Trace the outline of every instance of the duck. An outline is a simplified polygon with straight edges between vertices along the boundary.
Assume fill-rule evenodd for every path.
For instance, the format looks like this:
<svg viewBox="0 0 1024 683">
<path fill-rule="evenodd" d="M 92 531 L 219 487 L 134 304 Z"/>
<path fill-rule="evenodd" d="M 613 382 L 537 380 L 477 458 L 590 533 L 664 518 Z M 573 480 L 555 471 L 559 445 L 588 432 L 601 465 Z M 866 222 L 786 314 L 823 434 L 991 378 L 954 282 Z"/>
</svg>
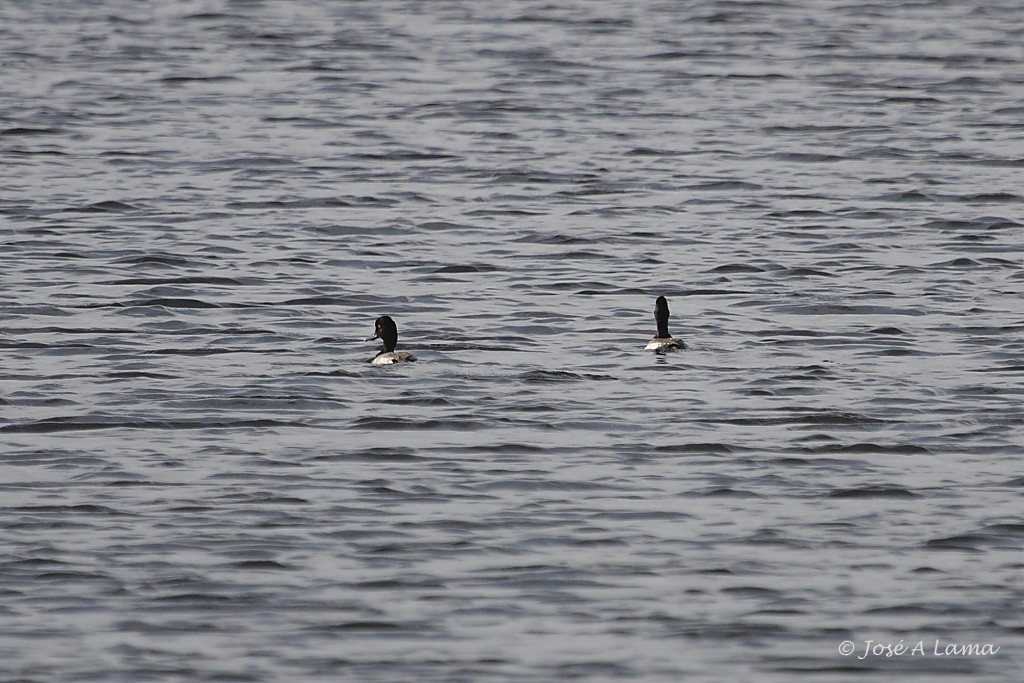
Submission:
<svg viewBox="0 0 1024 683">
<path fill-rule="evenodd" d="M 663 353 L 677 349 L 682 349 L 686 348 L 683 341 L 671 336 L 668 330 L 668 322 L 670 313 L 667 301 L 664 296 L 660 296 L 656 299 L 655 312 L 655 317 L 657 325 L 657 334 L 649 341 L 644 350 L 653 351 Z"/>
<path fill-rule="evenodd" d="M 416 361 L 415 357 L 410 353 L 402 351 L 394 351 L 398 338 L 397 325 L 390 316 L 384 315 L 377 318 L 375 322 L 375 333 L 370 339 L 380 339 L 383 343 L 383 347 L 369 362 L 374 365 L 384 365 Z"/>
</svg>

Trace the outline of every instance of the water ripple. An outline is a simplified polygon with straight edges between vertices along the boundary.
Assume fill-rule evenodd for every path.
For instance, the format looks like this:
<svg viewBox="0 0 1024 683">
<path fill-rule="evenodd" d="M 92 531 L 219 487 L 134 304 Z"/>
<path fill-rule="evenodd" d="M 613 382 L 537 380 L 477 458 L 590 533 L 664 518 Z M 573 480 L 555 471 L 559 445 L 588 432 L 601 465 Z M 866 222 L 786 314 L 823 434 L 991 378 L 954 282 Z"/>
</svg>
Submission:
<svg viewBox="0 0 1024 683">
<path fill-rule="evenodd" d="M 1003 681 L 1018 678 L 1022 371 L 1021 131 L 1019 3 L 621 3 L 335 3 L 129 3 L 0 3 L 0 143 L 6 158 L 0 188 L 5 266 L 0 301 L 0 523 L 4 672 L 9 680 L 469 681 L 580 680 L 692 681 L 919 677 Z M 1000 645 L 994 657 L 842 657 L 839 643 L 938 640 Z M 415 364 L 371 367 L 373 320 L 390 314 Z M 646 352 L 657 295 L 669 297 L 672 331 L 688 348 L 665 356 Z"/>
</svg>

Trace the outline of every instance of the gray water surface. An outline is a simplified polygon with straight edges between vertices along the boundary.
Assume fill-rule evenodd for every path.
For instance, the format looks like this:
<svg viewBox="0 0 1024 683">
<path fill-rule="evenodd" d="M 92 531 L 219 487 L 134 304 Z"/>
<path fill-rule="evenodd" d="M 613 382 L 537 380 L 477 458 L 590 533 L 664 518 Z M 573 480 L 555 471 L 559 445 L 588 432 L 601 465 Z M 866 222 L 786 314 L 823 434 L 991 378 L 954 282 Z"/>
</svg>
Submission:
<svg viewBox="0 0 1024 683">
<path fill-rule="evenodd" d="M 0 322 L 0 675 L 3 681 L 762 681 L 1017 680 L 1024 665 L 1024 475 L 1024 9 L 1016 2 L 328 2 L 8 2 L 0 5 Z M 373 320 L 391 314 L 415 364 L 371 368 Z M 673 330 L 690 348 L 664 357 L 646 352 L 656 295 L 669 297 Z M 869 643 L 924 645 L 924 653 L 862 656 Z M 993 654 L 935 655 L 949 643 L 998 646 Z"/>
</svg>

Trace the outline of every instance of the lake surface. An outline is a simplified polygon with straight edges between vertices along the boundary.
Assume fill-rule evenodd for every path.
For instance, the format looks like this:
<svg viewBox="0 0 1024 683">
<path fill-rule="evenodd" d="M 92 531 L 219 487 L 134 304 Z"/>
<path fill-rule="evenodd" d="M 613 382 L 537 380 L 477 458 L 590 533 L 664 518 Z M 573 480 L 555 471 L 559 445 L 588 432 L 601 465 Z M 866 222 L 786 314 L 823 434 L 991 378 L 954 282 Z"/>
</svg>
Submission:
<svg viewBox="0 0 1024 683">
<path fill-rule="evenodd" d="M 762 681 L 1017 680 L 1024 663 L 1024 8 L 1018 2 L 216 2 L 7 2 L 0 5 L 0 278 L 0 681 Z M 371 367 L 373 320 L 392 315 L 414 364 Z M 685 352 L 646 352 L 657 295 L 667 296 Z"/>
</svg>

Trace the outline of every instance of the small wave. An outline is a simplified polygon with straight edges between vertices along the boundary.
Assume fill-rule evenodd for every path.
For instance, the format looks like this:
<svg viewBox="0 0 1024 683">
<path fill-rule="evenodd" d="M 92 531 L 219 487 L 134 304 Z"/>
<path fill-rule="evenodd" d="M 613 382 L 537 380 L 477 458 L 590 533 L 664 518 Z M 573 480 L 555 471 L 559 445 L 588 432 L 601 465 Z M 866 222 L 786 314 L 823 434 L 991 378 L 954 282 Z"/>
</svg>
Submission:
<svg viewBox="0 0 1024 683">
<path fill-rule="evenodd" d="M 878 201 L 913 202 L 927 202 L 931 203 L 946 202 L 992 204 L 999 204 L 1018 203 L 1024 200 L 1021 196 L 1013 193 L 1003 192 L 979 193 L 960 195 L 945 195 L 926 193 L 919 190 L 911 190 L 902 192 L 885 194 L 877 197 Z"/>
<path fill-rule="evenodd" d="M 879 315 L 916 317 L 926 315 L 925 310 L 918 308 L 898 308 L 890 306 L 817 303 L 809 303 L 805 304 L 782 304 L 771 306 L 770 310 L 775 312 L 798 315 Z"/>
<path fill-rule="evenodd" d="M 588 380 L 611 380 L 615 378 L 609 375 L 590 373 L 578 373 L 560 370 L 534 370 L 524 373 L 520 378 L 527 383 L 543 383 L 572 382 Z"/>
<path fill-rule="evenodd" d="M 816 218 L 829 219 L 833 218 L 832 214 L 823 211 L 811 209 L 794 209 L 786 211 L 775 211 L 767 213 L 766 216 L 770 218 L 788 219 L 795 218 Z M 805 226 L 814 228 L 819 227 L 818 225 Z"/>
<path fill-rule="evenodd" d="M 355 377 L 359 376 L 359 373 L 349 370 L 338 369 L 331 371 L 312 371 L 303 373 L 303 376 L 312 377 Z"/>
<path fill-rule="evenodd" d="M 501 443 L 495 444 L 476 446 L 468 446 L 460 449 L 471 452 L 479 452 L 495 454 L 522 455 L 545 453 L 549 448 L 530 444 L 512 443 Z"/>
<path fill-rule="evenodd" d="M 592 244 L 593 240 L 583 238 L 575 236 L 562 234 L 555 234 L 530 232 L 524 236 L 513 239 L 512 242 L 521 242 L 550 245 L 571 245 Z"/>
<path fill-rule="evenodd" d="M 684 153 L 678 151 L 672 150 L 657 149 L 645 147 L 636 147 L 626 152 L 624 156 L 659 157 L 665 157 L 678 156 Z"/>
<path fill-rule="evenodd" d="M 930 605 L 910 603 L 900 604 L 865 609 L 863 614 L 880 615 L 907 616 L 908 615 L 927 615 L 936 616 L 940 615 L 947 616 L 949 613 L 948 607 L 941 605 Z"/>
<path fill-rule="evenodd" d="M 981 193 L 965 195 L 958 198 L 960 201 L 984 203 L 1014 203 L 1021 202 L 1023 198 L 1019 195 L 1011 193 L 998 192 L 992 193 Z"/>
<path fill-rule="evenodd" d="M 913 158 L 914 153 L 907 149 L 883 145 L 871 146 L 861 149 L 856 152 L 855 157 L 861 159 L 908 159 Z"/>
<path fill-rule="evenodd" d="M 882 99 L 882 102 L 886 103 L 903 104 L 918 104 L 922 103 L 931 104 L 939 104 L 944 102 L 944 101 L 934 97 L 928 96 L 898 95 L 896 96 L 889 96 Z"/>
<path fill-rule="evenodd" d="M 975 552 L 980 552 L 986 547 L 990 548 L 994 547 L 1012 549 L 1018 548 L 1024 535 L 1024 524 L 1007 522 L 987 525 L 980 530 L 975 532 L 931 539 L 925 543 L 925 547 L 935 549 L 946 549 Z"/>
<path fill-rule="evenodd" d="M 353 203 L 342 199 L 331 197 L 318 198 L 287 200 L 253 201 L 240 201 L 227 203 L 225 207 L 233 209 L 275 209 L 279 208 L 288 209 L 338 208 L 347 208 L 352 207 Z"/>
<path fill-rule="evenodd" d="M 837 412 L 807 413 L 798 415 L 786 416 L 753 417 L 733 418 L 723 418 L 717 421 L 724 424 L 731 424 L 751 426 L 794 425 L 853 425 L 858 426 L 887 424 L 888 420 L 871 417 L 861 414 L 835 411 Z"/>
<path fill-rule="evenodd" d="M 248 169 L 261 170 L 269 168 L 278 168 L 295 166 L 298 162 L 291 158 L 278 156 L 256 154 L 251 156 L 218 158 L 210 161 L 201 163 L 200 167 L 212 171 Z"/>
<path fill-rule="evenodd" d="M 927 229 L 934 229 L 959 232 L 966 230 L 974 231 L 978 230 L 983 231 L 994 230 L 1008 228 L 1017 228 L 1022 227 L 1020 223 L 1000 218 L 985 217 L 972 220 L 946 219 L 935 219 L 924 222 L 923 227 Z"/>
<path fill-rule="evenodd" d="M 458 404 L 456 402 L 446 397 L 434 395 L 408 396 L 403 395 L 390 398 L 382 398 L 376 402 L 391 405 L 428 406 L 453 406 Z"/>
<path fill-rule="evenodd" d="M 352 158 L 377 161 L 413 162 L 418 161 L 441 161 L 458 159 L 458 156 L 444 153 L 436 153 L 404 150 L 402 151 L 380 153 L 366 153 L 352 154 Z"/>
<path fill-rule="evenodd" d="M 517 170 L 496 172 L 483 170 L 479 172 L 467 174 L 471 177 L 483 179 L 491 183 L 502 184 L 562 184 L 579 182 L 583 176 L 576 174 L 557 173 L 548 171 L 536 170 Z"/>
<path fill-rule="evenodd" d="M 902 348 L 890 348 L 888 349 L 883 349 L 875 352 L 876 355 L 884 357 L 894 357 L 917 356 L 924 356 L 929 354 L 925 352 Z"/>
<path fill-rule="evenodd" d="M 283 564 L 273 560 L 244 560 L 228 565 L 234 569 L 245 570 L 270 571 L 281 570 L 289 570 L 293 568 L 292 566 Z"/>
<path fill-rule="evenodd" d="M 475 265 L 465 264 L 454 264 L 452 265 L 444 266 L 436 269 L 432 272 L 439 274 L 452 274 L 469 273 L 492 272 L 499 270 L 498 267 L 488 264 Z"/>
<path fill-rule="evenodd" d="M 523 209 L 489 208 L 467 210 L 464 215 L 470 216 L 489 217 L 499 216 L 504 217 L 508 216 L 527 217 L 541 216 L 545 213 L 538 211 L 534 211 Z"/>
<path fill-rule="evenodd" d="M 188 347 L 186 348 L 167 348 L 155 349 L 142 352 L 145 355 L 168 356 L 198 357 L 237 353 L 250 353 L 251 349 L 245 348 L 208 347 L 200 348 Z M 279 352 L 289 352 L 288 350 L 282 349 L 273 349 L 265 348 L 260 351 L 265 354 Z"/>
<path fill-rule="evenodd" d="M 736 452 L 738 448 L 723 443 L 710 442 L 706 443 L 688 443 L 664 445 L 654 447 L 650 450 L 661 453 L 701 454 L 730 454 Z"/>
<path fill-rule="evenodd" d="M 901 192 L 884 194 L 875 198 L 876 200 L 881 201 L 910 202 L 935 202 L 939 199 L 933 195 L 927 194 L 918 190 L 910 190 Z"/>
<path fill-rule="evenodd" d="M 413 630 L 418 632 L 422 629 L 420 625 L 415 626 L 415 628 L 397 623 L 382 621 L 353 621 L 331 624 L 323 624 L 308 628 L 319 633 L 325 632 L 329 633 L 334 632 L 342 633 L 363 632 L 391 632 L 407 630 Z"/>
<path fill-rule="evenodd" d="M 1011 363 L 1009 364 L 996 367 L 974 369 L 975 372 L 990 373 L 1024 373 L 1024 364 Z"/>
<path fill-rule="evenodd" d="M 292 124 L 296 127 L 313 128 L 332 128 L 343 127 L 342 125 L 318 118 L 303 116 L 262 116 L 261 121 L 273 124 L 278 123 Z M 309 70 L 317 70 L 313 68 Z"/>
<path fill-rule="evenodd" d="M 992 535 L 1016 536 L 1024 536 L 1024 524 L 1020 523 L 998 523 L 984 527 L 985 532 Z"/>
<path fill-rule="evenodd" d="M 671 50 L 661 52 L 651 53 L 641 57 L 644 59 L 664 61 L 681 60 L 691 60 L 695 58 L 704 58 L 709 56 L 708 52 L 701 50 Z"/>
<path fill-rule="evenodd" d="M 49 418 L 33 422 L 11 424 L 0 427 L 0 433 L 28 433 L 35 434 L 113 429 L 173 430 L 254 428 L 307 426 L 303 423 L 270 419 L 234 420 L 212 420 L 208 419 L 188 420 L 129 420 L 68 418 Z"/>
<path fill-rule="evenodd" d="M 762 190 L 763 186 L 758 184 L 740 181 L 721 180 L 723 181 L 711 181 L 687 186 L 683 189 L 697 191 L 735 191 L 748 192 Z"/>
<path fill-rule="evenodd" d="M 235 278 L 210 276 L 194 276 L 192 277 L 160 278 L 132 278 L 107 281 L 98 284 L 113 285 L 144 285 L 148 286 L 167 285 L 192 285 L 196 284 L 217 285 L 234 286 L 243 285 L 242 281 Z M 251 280 L 249 284 L 257 283 Z"/>
<path fill-rule="evenodd" d="M 715 273 L 761 273 L 766 272 L 766 269 L 755 265 L 738 263 L 734 263 L 718 266 L 706 272 Z"/>
<path fill-rule="evenodd" d="M 40 135 L 56 135 L 66 132 L 62 129 L 54 127 L 13 127 L 0 130 L 0 136 L 9 137 L 20 137 Z"/>
<path fill-rule="evenodd" d="M 131 307 L 158 307 L 173 308 L 196 309 L 202 309 L 221 308 L 218 304 L 211 303 L 196 299 L 188 298 L 155 298 L 149 299 L 115 304 L 115 306 Z"/>
<path fill-rule="evenodd" d="M 462 231 L 480 230 L 481 228 L 475 225 L 462 223 L 457 223 L 446 221 L 427 221 L 419 224 L 419 228 L 425 230 L 438 231 L 445 232 Z"/>
<path fill-rule="evenodd" d="M 576 294 L 590 296 L 611 294 L 626 295 L 630 296 L 639 295 L 647 296 L 649 292 L 643 289 L 637 288 L 621 288 L 610 285 L 606 285 L 602 283 L 602 287 L 595 289 L 582 289 L 577 291 Z"/>
<path fill-rule="evenodd" d="M 745 597 L 760 598 L 781 598 L 785 597 L 783 591 L 773 588 L 759 586 L 742 585 L 738 586 L 728 586 L 721 589 L 722 593 L 737 595 Z"/>
<path fill-rule="evenodd" d="M 463 431 L 483 429 L 490 425 L 475 419 L 448 418 L 444 419 L 426 419 L 420 420 L 409 418 L 371 417 L 365 417 L 354 420 L 347 428 L 352 429 L 362 429 L 391 431 L 414 430 L 442 430 Z"/>
<path fill-rule="evenodd" d="M 902 487 L 891 485 L 868 485 L 870 486 L 857 487 L 833 490 L 827 494 L 827 498 L 844 499 L 887 498 L 917 498 L 919 496 L 911 491 Z"/>
<path fill-rule="evenodd" d="M 803 368 L 796 368 L 791 372 L 762 379 L 754 380 L 753 384 L 761 384 L 769 387 L 777 384 L 781 382 L 801 382 L 830 380 L 835 378 L 835 374 L 829 369 L 818 366 L 810 366 Z"/>
<path fill-rule="evenodd" d="M 950 550 L 962 551 L 979 553 L 983 550 L 979 547 L 984 539 L 980 536 L 972 534 L 964 534 L 932 539 L 925 542 L 924 547 L 929 549 Z"/>
<path fill-rule="evenodd" d="M 593 183 L 582 185 L 576 189 L 557 191 L 552 195 L 556 197 L 573 198 L 582 198 L 596 196 L 619 194 L 627 193 L 626 189 L 611 187 L 605 184 Z"/>
<path fill-rule="evenodd" d="M 775 464 L 786 467 L 798 467 L 814 465 L 817 464 L 812 461 L 804 458 L 792 457 L 780 457 L 770 460 Z"/>
<path fill-rule="evenodd" d="M 65 212 L 86 213 L 111 213 L 137 210 L 135 206 L 118 201 L 108 200 L 93 203 L 78 207 L 72 207 L 64 209 Z"/>
<path fill-rule="evenodd" d="M 321 306 L 340 305 L 349 302 L 339 297 L 322 295 L 324 296 L 314 296 L 283 300 L 279 305 L 284 306 L 308 305 L 317 306 Z M 336 340 L 327 340 L 332 342 Z"/>
<path fill-rule="evenodd" d="M 39 514 L 56 514 L 62 516 L 76 516 L 84 514 L 94 514 L 106 516 L 127 514 L 107 506 L 92 504 L 56 505 L 43 505 L 29 505 L 7 508 L 15 511 Z"/>
<path fill-rule="evenodd" d="M 103 376 L 110 378 L 117 379 L 132 379 L 137 378 L 160 379 L 175 379 L 176 377 L 172 375 L 154 372 L 140 371 L 117 371 L 107 373 Z"/>
<path fill-rule="evenodd" d="M 190 264 L 189 260 L 185 258 L 168 254 L 149 254 L 145 255 L 118 258 L 115 262 L 120 264 L 143 265 L 151 264 L 173 266 L 185 266 Z"/>
<path fill-rule="evenodd" d="M 193 83 L 216 83 L 236 81 L 239 79 L 237 77 L 224 75 L 206 76 L 199 76 L 186 75 L 182 76 L 168 76 L 158 79 L 159 82 L 171 85 L 175 85 Z"/>
<path fill-rule="evenodd" d="M 965 257 L 961 257 L 952 260 L 930 264 L 930 267 L 937 268 L 973 268 L 983 265 L 979 262 L 970 258 Z"/>
<path fill-rule="evenodd" d="M 808 134 L 833 133 L 841 133 L 855 131 L 863 131 L 866 127 L 862 125 L 826 124 L 822 124 L 801 123 L 799 124 L 781 124 L 766 126 L 762 129 L 765 133 L 770 135 L 781 134 L 795 134 L 799 135 Z M 876 127 L 875 130 L 885 130 L 885 127 Z"/>
<path fill-rule="evenodd" d="M 772 158 L 784 161 L 800 163 L 832 163 L 846 161 L 847 157 L 829 154 L 817 153 L 806 153 L 793 152 L 789 153 L 780 153 L 772 155 Z"/>
<path fill-rule="evenodd" d="M 599 482 L 552 480 L 545 477 L 531 478 L 525 478 L 520 475 L 518 478 L 510 478 L 478 484 L 477 489 L 484 491 L 524 491 L 528 492 L 547 491 L 569 492 L 590 491 L 604 491 L 614 488 L 608 484 Z"/>
<path fill-rule="evenodd" d="M 308 461 L 313 462 L 338 462 L 357 461 L 380 462 L 415 462 L 425 460 L 422 456 L 415 455 L 413 449 L 402 447 L 393 447 L 389 448 L 368 448 L 356 451 L 347 451 L 317 456 Z"/>
<path fill-rule="evenodd" d="M 699 492 L 699 495 L 707 497 L 736 498 L 764 498 L 759 494 L 741 489 L 737 489 L 730 487 L 717 487 Z"/>
<path fill-rule="evenodd" d="M 931 454 L 930 450 L 924 447 L 913 444 L 894 444 L 890 445 L 866 442 L 846 445 L 829 444 L 813 448 L 807 448 L 802 451 L 819 454 L 835 453 L 840 454 L 891 454 L 904 455 Z"/>
<path fill-rule="evenodd" d="M 782 276 L 787 277 L 835 277 L 836 274 L 806 267 L 795 267 L 787 269 L 782 272 Z"/>
<path fill-rule="evenodd" d="M 0 348 L 13 349 L 54 349 L 77 348 L 88 348 L 92 345 L 78 343 L 50 344 L 42 342 L 38 342 L 0 341 Z"/>
</svg>

